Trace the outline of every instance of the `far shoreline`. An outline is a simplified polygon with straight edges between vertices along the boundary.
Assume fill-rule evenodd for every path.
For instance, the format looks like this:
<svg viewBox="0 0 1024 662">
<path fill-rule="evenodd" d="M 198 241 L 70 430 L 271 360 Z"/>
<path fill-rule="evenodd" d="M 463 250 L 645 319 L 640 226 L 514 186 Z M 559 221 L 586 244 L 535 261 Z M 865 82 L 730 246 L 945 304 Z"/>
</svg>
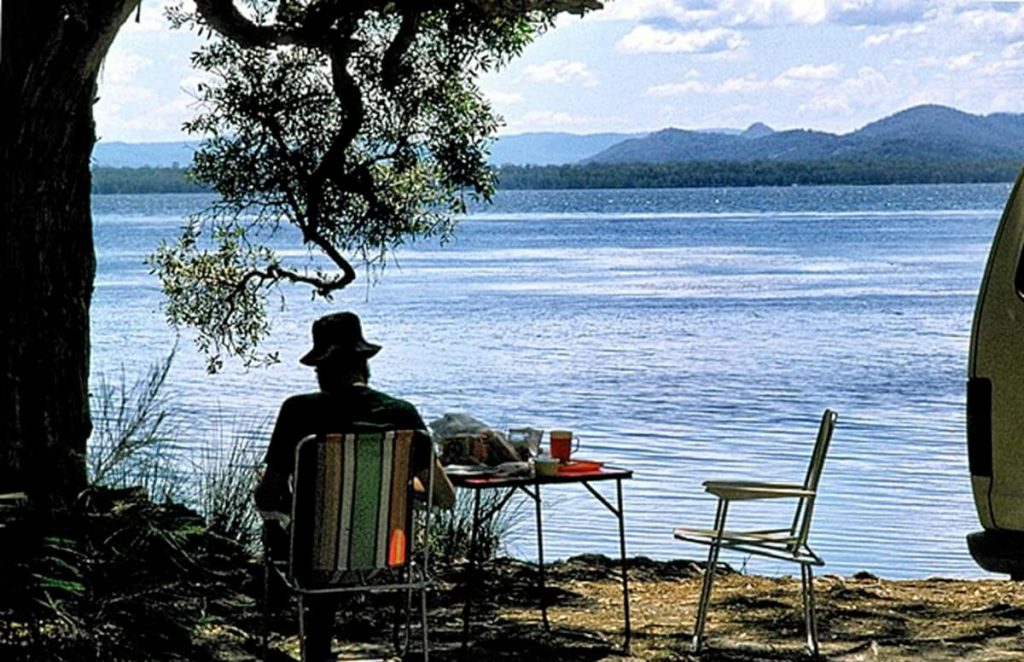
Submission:
<svg viewBox="0 0 1024 662">
<path fill-rule="evenodd" d="M 991 184 L 1003 183 L 1012 184 L 1024 163 L 1004 160 L 982 161 L 851 161 L 832 160 L 795 162 L 763 161 L 746 162 L 700 161 L 657 164 L 522 166 L 501 166 L 497 168 L 498 182 L 496 191 L 521 190 L 649 190 L 691 188 L 745 188 L 760 187 Z M 92 195 L 214 193 L 211 189 L 189 180 L 186 167 L 95 167 L 92 171 Z"/>
</svg>

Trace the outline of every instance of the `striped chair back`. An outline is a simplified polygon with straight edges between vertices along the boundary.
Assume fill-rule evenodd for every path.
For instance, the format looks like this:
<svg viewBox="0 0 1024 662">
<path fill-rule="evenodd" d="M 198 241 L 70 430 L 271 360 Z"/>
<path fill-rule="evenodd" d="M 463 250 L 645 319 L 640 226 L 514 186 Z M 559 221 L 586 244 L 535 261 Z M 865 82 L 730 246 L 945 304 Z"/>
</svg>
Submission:
<svg viewBox="0 0 1024 662">
<path fill-rule="evenodd" d="M 328 434 L 307 437 L 297 446 L 292 522 L 291 574 L 295 577 L 317 582 L 336 582 L 356 571 L 365 571 L 405 566 L 409 562 L 411 517 L 411 474 L 410 465 L 413 431 L 404 430 L 367 433 Z"/>
</svg>

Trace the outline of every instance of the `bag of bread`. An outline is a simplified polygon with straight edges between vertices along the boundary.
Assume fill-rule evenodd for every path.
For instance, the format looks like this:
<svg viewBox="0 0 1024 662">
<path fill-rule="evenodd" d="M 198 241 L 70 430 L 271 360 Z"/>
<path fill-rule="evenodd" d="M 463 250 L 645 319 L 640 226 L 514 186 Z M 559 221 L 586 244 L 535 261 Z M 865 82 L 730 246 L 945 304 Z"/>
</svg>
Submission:
<svg viewBox="0 0 1024 662">
<path fill-rule="evenodd" d="M 440 461 L 444 465 L 479 465 L 494 466 L 520 458 L 503 433 L 468 415 L 459 413 L 446 413 L 440 418 L 429 423 Z"/>
</svg>

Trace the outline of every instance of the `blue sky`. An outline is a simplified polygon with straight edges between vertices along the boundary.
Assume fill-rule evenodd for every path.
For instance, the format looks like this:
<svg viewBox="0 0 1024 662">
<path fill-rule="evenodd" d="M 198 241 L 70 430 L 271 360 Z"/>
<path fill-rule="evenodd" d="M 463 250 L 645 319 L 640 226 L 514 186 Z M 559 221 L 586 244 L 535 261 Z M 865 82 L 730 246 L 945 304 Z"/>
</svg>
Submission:
<svg viewBox="0 0 1024 662">
<path fill-rule="evenodd" d="M 481 85 L 505 121 L 501 134 L 546 131 L 579 133 L 649 131 L 671 126 L 688 129 L 743 128 L 758 120 L 778 129 L 805 128 L 844 133 L 904 108 L 924 103 L 949 105 L 973 113 L 1024 112 L 1024 0 L 977 1 L 967 0 L 615 0 L 586 17 L 564 16 L 503 71 L 484 77 Z M 96 117 L 100 140 L 135 142 L 188 140 L 180 126 L 194 111 L 191 92 L 202 77 L 189 66 L 189 54 L 199 41 L 189 33 L 170 30 L 161 10 L 170 0 L 143 2 L 141 20 L 124 25 L 102 71 Z"/>
</svg>

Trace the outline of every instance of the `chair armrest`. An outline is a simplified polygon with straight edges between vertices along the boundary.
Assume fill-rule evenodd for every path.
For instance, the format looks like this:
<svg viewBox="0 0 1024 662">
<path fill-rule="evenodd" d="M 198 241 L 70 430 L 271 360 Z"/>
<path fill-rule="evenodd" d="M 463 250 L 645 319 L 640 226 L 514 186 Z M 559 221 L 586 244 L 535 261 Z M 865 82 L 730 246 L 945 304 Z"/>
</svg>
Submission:
<svg viewBox="0 0 1024 662">
<path fill-rule="evenodd" d="M 707 492 L 726 500 L 746 500 L 780 498 L 802 498 L 815 496 L 815 491 L 804 489 L 802 485 L 785 483 L 774 483 L 750 481 L 707 481 L 703 483 Z"/>
</svg>

